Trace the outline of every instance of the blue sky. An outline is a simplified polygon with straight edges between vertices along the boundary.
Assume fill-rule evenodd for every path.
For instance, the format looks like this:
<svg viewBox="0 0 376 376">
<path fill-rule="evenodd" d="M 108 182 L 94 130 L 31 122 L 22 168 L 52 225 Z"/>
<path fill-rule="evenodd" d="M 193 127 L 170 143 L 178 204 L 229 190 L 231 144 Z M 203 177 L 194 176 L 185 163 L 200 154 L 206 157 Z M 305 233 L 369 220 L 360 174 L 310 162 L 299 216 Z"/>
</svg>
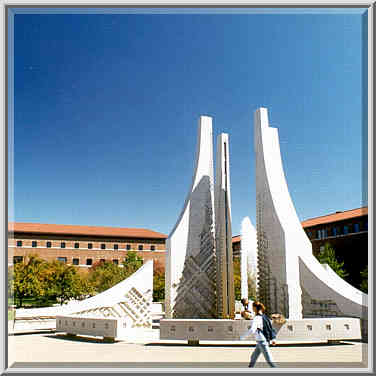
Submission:
<svg viewBox="0 0 376 376">
<path fill-rule="evenodd" d="M 259 107 L 268 107 L 270 124 L 279 129 L 282 158 L 290 193 L 301 220 L 340 210 L 352 209 L 366 204 L 365 180 L 366 162 L 366 125 L 363 118 L 367 78 L 362 75 L 366 57 L 362 50 L 365 37 L 361 11 L 301 13 L 261 13 L 225 14 L 129 14 L 118 12 L 114 14 L 16 14 L 14 20 L 14 196 L 14 215 L 10 209 L 10 220 L 28 222 L 148 228 L 168 234 L 172 229 L 183 206 L 192 178 L 196 145 L 198 117 L 202 114 L 213 116 L 214 135 L 225 132 L 230 134 L 230 153 L 233 235 L 239 234 L 241 220 L 247 215 L 255 225 L 255 181 L 253 139 L 253 111 Z"/>
</svg>

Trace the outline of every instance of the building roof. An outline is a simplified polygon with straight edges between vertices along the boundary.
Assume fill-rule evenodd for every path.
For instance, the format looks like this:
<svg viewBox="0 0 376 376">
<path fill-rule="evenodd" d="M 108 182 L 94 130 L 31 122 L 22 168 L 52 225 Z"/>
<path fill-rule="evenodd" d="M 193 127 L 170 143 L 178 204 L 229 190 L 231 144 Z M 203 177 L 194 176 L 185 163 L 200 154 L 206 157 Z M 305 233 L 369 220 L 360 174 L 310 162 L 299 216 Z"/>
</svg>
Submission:
<svg viewBox="0 0 376 376">
<path fill-rule="evenodd" d="M 242 241 L 241 240 L 241 236 L 239 235 L 235 236 L 233 236 L 232 239 L 233 244 L 234 243 Z"/>
<path fill-rule="evenodd" d="M 363 216 L 368 215 L 368 207 L 364 207 L 356 209 L 355 209 L 333 213 L 328 215 L 318 217 L 310 219 L 308 219 L 302 222 L 302 226 L 305 227 L 310 227 L 318 225 L 346 220 Z"/>
<path fill-rule="evenodd" d="M 359 208 L 345 211 L 343 211 L 334 213 L 323 216 L 317 217 L 310 219 L 304 220 L 306 221 L 301 222 L 303 227 L 310 227 L 318 225 L 346 220 L 363 216 L 368 215 L 368 207 Z M 232 237 L 232 243 L 241 242 L 241 236 L 237 235 Z"/>
<path fill-rule="evenodd" d="M 64 235 L 87 236 L 116 237 L 139 238 L 166 239 L 167 235 L 147 229 L 133 228 L 125 228 L 103 227 L 93 226 L 71 225 L 48 224 L 30 223 L 10 222 L 8 225 L 8 232 L 17 232 L 39 234 L 53 234 Z"/>
</svg>

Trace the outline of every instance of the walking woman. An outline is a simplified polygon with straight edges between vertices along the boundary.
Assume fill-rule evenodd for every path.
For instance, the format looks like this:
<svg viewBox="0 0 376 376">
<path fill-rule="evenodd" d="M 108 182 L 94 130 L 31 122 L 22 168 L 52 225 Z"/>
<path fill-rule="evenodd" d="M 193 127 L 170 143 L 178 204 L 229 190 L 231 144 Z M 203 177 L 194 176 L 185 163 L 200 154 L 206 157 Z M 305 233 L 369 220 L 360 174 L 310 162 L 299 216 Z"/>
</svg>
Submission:
<svg viewBox="0 0 376 376">
<path fill-rule="evenodd" d="M 252 308 L 255 314 L 251 327 L 241 338 L 242 340 L 250 334 L 254 334 L 256 342 L 256 347 L 251 356 L 250 360 L 249 367 L 254 367 L 257 360 L 261 352 L 262 352 L 266 360 L 271 367 L 276 367 L 273 361 L 270 350 L 269 345 L 269 338 L 269 334 L 267 334 L 267 328 L 263 328 L 263 317 L 265 310 L 265 308 L 263 304 L 257 301 L 252 303 Z M 271 345 L 275 345 L 276 342 L 274 338 L 271 341 Z M 265 315 L 265 319 L 271 321 Z"/>
</svg>

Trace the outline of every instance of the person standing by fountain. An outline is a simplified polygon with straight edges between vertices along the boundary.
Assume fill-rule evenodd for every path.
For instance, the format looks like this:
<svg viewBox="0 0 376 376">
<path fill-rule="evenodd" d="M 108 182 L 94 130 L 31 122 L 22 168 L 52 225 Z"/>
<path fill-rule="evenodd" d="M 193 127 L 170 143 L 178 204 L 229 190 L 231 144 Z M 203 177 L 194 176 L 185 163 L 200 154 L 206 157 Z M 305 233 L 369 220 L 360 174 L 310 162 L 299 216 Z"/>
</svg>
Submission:
<svg viewBox="0 0 376 376">
<path fill-rule="evenodd" d="M 257 301 L 252 303 L 252 308 L 255 314 L 252 324 L 251 328 L 240 338 L 242 340 L 250 334 L 254 334 L 256 342 L 256 347 L 251 356 L 250 360 L 249 367 L 254 367 L 257 360 L 261 352 L 262 352 L 266 360 L 271 367 L 276 367 L 272 358 L 269 346 L 269 341 L 272 346 L 276 345 L 275 336 L 275 332 L 271 325 L 270 319 L 264 314 L 265 310 L 265 306 L 260 302 Z"/>
<path fill-rule="evenodd" d="M 250 311 L 249 310 L 249 303 L 248 298 L 243 298 L 242 297 L 241 302 L 243 306 L 243 310 L 241 312 L 241 317 L 248 320 L 252 319 L 252 315 Z"/>
</svg>

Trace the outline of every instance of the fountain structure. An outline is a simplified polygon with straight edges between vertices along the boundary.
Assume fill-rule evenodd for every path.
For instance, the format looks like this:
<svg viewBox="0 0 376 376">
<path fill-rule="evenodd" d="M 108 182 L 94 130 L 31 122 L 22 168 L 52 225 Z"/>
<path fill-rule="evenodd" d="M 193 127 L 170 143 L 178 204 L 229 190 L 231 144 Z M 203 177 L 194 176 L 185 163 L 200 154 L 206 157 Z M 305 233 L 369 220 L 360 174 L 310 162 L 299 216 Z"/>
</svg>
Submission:
<svg viewBox="0 0 376 376">
<path fill-rule="evenodd" d="M 254 122 L 254 142 L 256 162 L 257 251 L 255 247 L 255 232 L 244 222 L 242 253 L 247 253 L 247 257 L 242 256 L 243 283 L 242 294 L 246 294 L 244 279 L 245 262 L 257 256 L 257 264 L 250 262 L 250 269 L 256 272 L 258 299 L 265 303 L 269 314 L 279 313 L 288 318 L 286 322 L 276 327 L 279 341 L 326 341 L 361 338 L 361 320 L 366 329 L 367 311 L 367 296 L 340 278 L 326 265 L 322 266 L 312 254 L 312 247 L 300 224 L 288 190 L 281 159 L 277 129 L 269 126 L 267 109 L 260 108 L 255 111 Z M 180 216 L 167 241 L 166 268 L 166 318 L 160 322 L 160 339 L 188 340 L 188 343 L 196 344 L 201 340 L 237 340 L 250 327 L 251 321 L 235 318 L 231 233 L 231 208 L 229 156 L 229 136 L 223 133 L 217 137 L 216 179 L 214 183 L 212 118 L 208 116 L 200 116 L 196 160 L 192 183 Z M 327 314 L 318 314 L 315 308 L 318 304 L 327 306 Z"/>
</svg>

